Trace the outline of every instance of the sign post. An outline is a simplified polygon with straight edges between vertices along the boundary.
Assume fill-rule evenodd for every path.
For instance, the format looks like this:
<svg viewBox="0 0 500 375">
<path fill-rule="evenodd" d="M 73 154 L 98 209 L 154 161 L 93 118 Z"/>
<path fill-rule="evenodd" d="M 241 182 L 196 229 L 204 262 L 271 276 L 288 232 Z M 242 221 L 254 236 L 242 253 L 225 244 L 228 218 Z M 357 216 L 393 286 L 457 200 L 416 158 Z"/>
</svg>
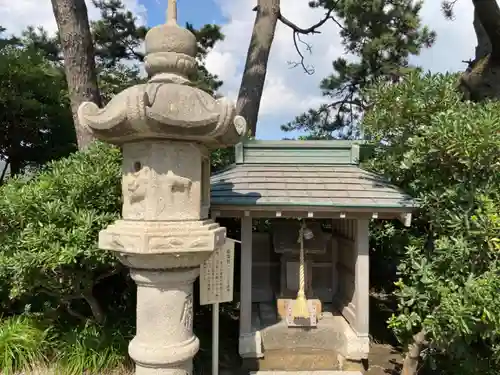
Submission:
<svg viewBox="0 0 500 375">
<path fill-rule="evenodd" d="M 212 375 L 219 375 L 219 335 L 220 331 L 219 318 L 220 311 L 219 307 L 219 303 L 214 303 L 212 306 L 212 365 Z"/>
<path fill-rule="evenodd" d="M 220 248 L 214 251 L 211 257 L 200 266 L 200 305 L 205 305 L 212 304 L 212 375 L 218 375 L 219 365 L 219 303 L 232 302 L 233 298 L 234 280 L 233 281 L 234 272 L 234 250 L 235 242 L 227 237 L 225 244 Z"/>
</svg>

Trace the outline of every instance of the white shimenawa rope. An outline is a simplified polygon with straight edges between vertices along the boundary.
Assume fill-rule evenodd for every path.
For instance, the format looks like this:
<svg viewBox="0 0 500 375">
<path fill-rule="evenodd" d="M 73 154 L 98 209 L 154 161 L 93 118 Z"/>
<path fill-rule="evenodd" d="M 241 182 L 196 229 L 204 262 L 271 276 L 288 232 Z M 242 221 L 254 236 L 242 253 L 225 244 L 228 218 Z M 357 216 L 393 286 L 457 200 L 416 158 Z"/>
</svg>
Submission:
<svg viewBox="0 0 500 375">
<path fill-rule="evenodd" d="M 301 226 L 299 233 L 300 252 L 299 267 L 299 288 L 296 299 L 293 306 L 292 310 L 292 314 L 294 318 L 309 318 L 309 313 L 307 301 L 305 294 L 305 262 L 304 239 L 304 235 L 306 227 L 304 221 L 302 221 Z"/>
<path fill-rule="evenodd" d="M 299 240 L 300 244 L 299 267 L 299 288 L 298 295 L 306 297 L 305 296 L 305 270 L 304 237 L 304 227 L 305 227 L 304 223 L 302 223 L 300 231 L 300 235 Z"/>
</svg>

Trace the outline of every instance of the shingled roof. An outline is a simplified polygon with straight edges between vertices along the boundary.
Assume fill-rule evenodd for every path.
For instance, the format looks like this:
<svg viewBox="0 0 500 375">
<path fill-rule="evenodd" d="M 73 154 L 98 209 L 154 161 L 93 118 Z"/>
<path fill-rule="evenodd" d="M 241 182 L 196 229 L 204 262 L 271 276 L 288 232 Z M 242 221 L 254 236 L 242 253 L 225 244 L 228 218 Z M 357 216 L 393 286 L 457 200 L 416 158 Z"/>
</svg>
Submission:
<svg viewBox="0 0 500 375">
<path fill-rule="evenodd" d="M 248 141 L 236 146 L 236 164 L 225 170 L 212 176 L 211 181 L 211 208 L 216 209 L 229 209 L 229 207 L 258 207 L 264 210 L 268 207 L 279 207 L 302 206 L 330 208 L 334 211 L 365 211 L 369 209 L 375 212 L 410 212 L 417 205 L 413 199 L 380 177 L 358 167 L 359 151 L 359 144 L 346 141 Z"/>
</svg>

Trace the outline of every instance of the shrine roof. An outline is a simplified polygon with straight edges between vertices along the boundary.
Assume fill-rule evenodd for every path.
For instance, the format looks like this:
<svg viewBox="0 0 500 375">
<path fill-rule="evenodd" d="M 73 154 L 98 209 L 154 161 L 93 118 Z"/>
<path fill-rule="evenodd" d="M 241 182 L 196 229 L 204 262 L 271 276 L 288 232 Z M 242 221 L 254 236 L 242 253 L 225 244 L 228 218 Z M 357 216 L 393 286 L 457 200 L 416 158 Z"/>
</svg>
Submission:
<svg viewBox="0 0 500 375">
<path fill-rule="evenodd" d="M 258 207 L 262 210 L 273 207 L 308 206 L 310 211 L 321 208 L 330 209 L 335 211 L 410 212 L 416 207 L 416 202 L 408 195 L 379 176 L 359 167 L 359 143 L 347 141 L 248 141 L 236 146 L 236 163 L 227 169 L 211 176 L 211 206 L 213 210 L 230 209 L 246 209 L 250 207 Z"/>
</svg>

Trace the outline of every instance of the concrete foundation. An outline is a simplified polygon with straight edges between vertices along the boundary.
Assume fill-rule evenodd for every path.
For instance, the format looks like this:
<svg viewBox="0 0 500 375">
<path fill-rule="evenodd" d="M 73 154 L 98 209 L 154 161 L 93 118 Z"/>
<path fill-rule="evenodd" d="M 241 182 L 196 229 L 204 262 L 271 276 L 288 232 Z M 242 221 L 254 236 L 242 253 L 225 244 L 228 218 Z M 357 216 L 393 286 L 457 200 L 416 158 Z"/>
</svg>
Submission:
<svg viewBox="0 0 500 375">
<path fill-rule="evenodd" d="M 296 370 L 307 368 L 313 370 L 339 369 L 340 365 L 338 359 L 356 361 L 366 359 L 366 355 L 369 351 L 369 337 L 362 337 L 356 334 L 344 317 L 330 305 L 326 304 L 325 309 L 318 323 L 316 328 L 289 328 L 284 320 L 278 319 L 275 307 L 271 304 L 262 303 L 254 305 L 252 317 L 252 326 L 262 341 L 262 354 L 254 358 L 264 358 L 259 360 L 259 369 L 268 368 L 275 370 L 289 369 L 293 362 L 300 362 L 300 366 Z M 265 364 L 271 360 L 272 364 Z"/>
<path fill-rule="evenodd" d="M 362 373 L 358 371 L 292 371 L 294 372 L 288 371 L 256 371 L 249 374 L 254 375 L 292 375 L 290 374 L 299 375 L 362 375 Z"/>
</svg>

